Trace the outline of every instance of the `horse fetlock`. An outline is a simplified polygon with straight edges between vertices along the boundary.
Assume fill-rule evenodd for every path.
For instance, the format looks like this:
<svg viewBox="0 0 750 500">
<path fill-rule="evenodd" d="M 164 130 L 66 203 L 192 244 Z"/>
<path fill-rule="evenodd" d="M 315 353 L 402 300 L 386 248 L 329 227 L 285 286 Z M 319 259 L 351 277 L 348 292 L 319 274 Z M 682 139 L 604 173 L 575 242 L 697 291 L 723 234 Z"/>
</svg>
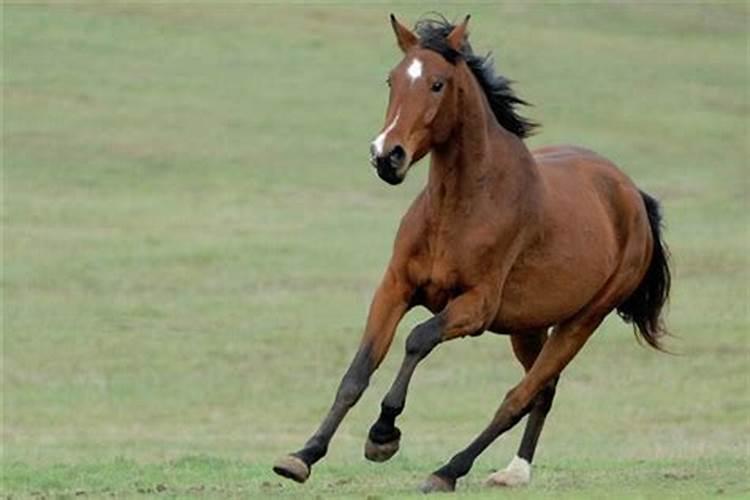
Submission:
<svg viewBox="0 0 750 500">
<path fill-rule="evenodd" d="M 307 464 L 312 465 L 326 455 L 328 450 L 328 442 L 323 436 L 316 435 L 306 443 L 303 449 L 293 454 L 293 456 L 296 456 L 301 459 Z"/>
<path fill-rule="evenodd" d="M 386 423 L 379 420 L 371 427 L 368 435 L 369 439 L 375 443 L 380 444 L 389 443 L 400 439 L 401 435 L 400 429 L 391 423 Z"/>
</svg>

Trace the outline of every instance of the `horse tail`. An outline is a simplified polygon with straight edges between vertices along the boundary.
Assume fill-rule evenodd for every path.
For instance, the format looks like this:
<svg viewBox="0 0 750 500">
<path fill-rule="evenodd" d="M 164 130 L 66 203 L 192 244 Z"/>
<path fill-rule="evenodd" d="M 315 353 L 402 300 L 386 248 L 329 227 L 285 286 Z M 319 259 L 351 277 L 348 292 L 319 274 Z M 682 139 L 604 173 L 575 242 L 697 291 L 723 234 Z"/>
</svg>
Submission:
<svg viewBox="0 0 750 500">
<path fill-rule="evenodd" d="M 649 345 L 657 350 L 664 351 L 661 340 L 667 333 L 662 316 L 662 310 L 669 297 L 671 282 L 671 274 L 669 266 L 669 252 L 662 236 L 662 216 L 659 203 L 652 197 L 640 190 L 647 213 L 653 241 L 653 249 L 651 259 L 646 274 L 636 289 L 617 309 L 618 314 L 625 322 L 633 324 L 636 337 L 640 336 Z"/>
</svg>

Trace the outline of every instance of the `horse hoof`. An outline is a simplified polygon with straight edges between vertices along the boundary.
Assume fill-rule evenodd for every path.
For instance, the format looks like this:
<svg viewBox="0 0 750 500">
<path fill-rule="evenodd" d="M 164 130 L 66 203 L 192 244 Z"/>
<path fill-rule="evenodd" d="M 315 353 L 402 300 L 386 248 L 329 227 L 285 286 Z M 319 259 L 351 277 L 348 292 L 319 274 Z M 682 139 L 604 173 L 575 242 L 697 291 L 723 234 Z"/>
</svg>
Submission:
<svg viewBox="0 0 750 500">
<path fill-rule="evenodd" d="M 399 449 L 400 438 L 387 443 L 375 443 L 369 438 L 366 440 L 364 454 L 367 459 L 374 462 L 384 462 L 390 459 Z"/>
<path fill-rule="evenodd" d="M 522 486 L 526 486 L 529 482 L 528 479 L 518 476 L 505 470 L 501 470 L 489 475 L 485 482 L 485 485 L 491 487 L 506 487 L 510 488 Z"/>
<path fill-rule="evenodd" d="M 310 469 L 304 461 L 297 457 L 292 455 L 288 455 L 276 461 L 273 467 L 273 471 L 283 477 L 291 479 L 299 483 L 304 483 L 310 475 Z"/>
<path fill-rule="evenodd" d="M 531 466 L 527 461 L 516 456 L 505 469 L 495 472 L 489 476 L 485 482 L 485 486 L 500 487 L 514 487 L 525 486 L 529 484 L 531 476 Z"/>
<path fill-rule="evenodd" d="M 445 492 L 451 492 L 455 491 L 455 480 L 451 480 L 443 478 L 432 473 L 425 481 L 420 488 L 422 493 Z"/>
</svg>

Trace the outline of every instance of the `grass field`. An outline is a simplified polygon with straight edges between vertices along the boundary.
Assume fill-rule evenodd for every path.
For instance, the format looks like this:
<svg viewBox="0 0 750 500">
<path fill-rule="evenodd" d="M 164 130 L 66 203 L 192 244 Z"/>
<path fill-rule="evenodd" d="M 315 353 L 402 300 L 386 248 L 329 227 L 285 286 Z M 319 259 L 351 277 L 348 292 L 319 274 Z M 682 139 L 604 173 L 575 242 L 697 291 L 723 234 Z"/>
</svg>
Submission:
<svg viewBox="0 0 750 500">
<path fill-rule="evenodd" d="M 391 9 L 412 21 L 426 9 L 419 6 L 247 6 L 224 4 L 125 2 L 3 6 L 3 220 L 2 495 L 10 497 L 149 496 L 402 498 L 414 494 L 422 478 L 463 446 L 486 424 L 503 395 L 521 376 L 506 339 L 490 335 L 441 347 L 418 369 L 402 424 L 402 450 L 389 464 L 371 464 L 362 457 L 362 444 L 401 357 L 404 333 L 427 315 L 414 311 L 402 324 L 394 349 L 305 486 L 286 482 L 271 473 L 272 459 L 299 446 L 316 427 L 357 344 L 371 295 L 386 263 L 398 219 L 425 181 L 425 165 L 416 167 L 407 182 L 395 190 L 374 177 L 367 163 L 368 142 L 383 124 L 386 70 L 399 59 L 386 18 Z M 665 205 L 675 275 L 669 322 L 676 336 L 669 344 L 676 357 L 638 347 L 629 329 L 615 317 L 607 321 L 565 373 L 538 452 L 534 479 L 527 489 L 509 492 L 487 491 L 480 485 L 489 471 L 504 466 L 516 450 L 521 426 L 502 438 L 482 456 L 456 493 L 462 498 L 645 497 L 750 496 L 749 181 L 747 2 L 707 5 L 525 5 L 444 7 L 449 18 L 471 12 L 474 49 L 495 51 L 501 71 L 517 81 L 518 92 L 536 105 L 527 112 L 544 126 L 529 145 L 576 142 L 608 155 Z"/>
</svg>

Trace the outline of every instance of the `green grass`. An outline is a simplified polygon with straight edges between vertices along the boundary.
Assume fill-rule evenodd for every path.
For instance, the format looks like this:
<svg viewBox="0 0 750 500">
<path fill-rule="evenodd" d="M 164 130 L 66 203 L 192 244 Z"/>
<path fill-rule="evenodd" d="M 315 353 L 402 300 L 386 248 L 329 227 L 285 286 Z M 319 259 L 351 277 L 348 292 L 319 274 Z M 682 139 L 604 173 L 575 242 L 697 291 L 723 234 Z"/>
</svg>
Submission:
<svg viewBox="0 0 750 500">
<path fill-rule="evenodd" d="M 186 497 L 203 496 L 221 498 L 233 497 L 338 498 L 425 498 L 413 488 L 422 479 L 424 464 L 398 459 L 380 474 L 367 474 L 360 465 L 330 465 L 316 472 L 315 483 L 301 486 L 268 475 L 264 464 L 233 461 L 203 456 L 189 456 L 169 463 L 141 464 L 129 460 L 119 459 L 94 465 L 55 465 L 45 468 L 42 474 L 37 468 L 21 464 L 13 464 L 8 467 L 9 489 L 39 496 L 52 492 L 60 496 L 94 496 L 139 497 L 157 494 L 169 497 Z M 740 496 L 747 465 L 739 459 L 707 460 L 689 462 L 661 460 L 657 461 L 634 460 L 630 461 L 559 461 L 554 465 L 540 465 L 532 488 L 512 491 L 513 498 L 571 498 L 583 495 L 598 498 L 678 498 L 719 495 L 726 497 Z M 495 498 L 508 495 L 485 487 L 475 473 L 464 481 L 457 496 L 468 498 Z M 489 471 L 480 469 L 482 480 Z"/>
<path fill-rule="evenodd" d="M 299 447 L 318 423 L 357 344 L 371 295 L 386 263 L 397 221 L 426 179 L 422 165 L 396 190 L 375 179 L 366 161 L 368 142 L 382 125 L 386 96 L 384 74 L 398 58 L 386 16 L 393 9 L 409 22 L 428 9 L 417 6 L 265 6 L 125 3 L 3 6 L 3 221 L 2 494 L 18 496 L 116 496 L 317 497 L 387 498 L 412 495 L 419 481 L 483 429 L 504 393 L 521 375 L 505 338 L 490 335 L 441 347 L 418 369 L 402 424 L 402 451 L 389 464 L 369 464 L 362 456 L 363 439 L 399 363 L 404 332 L 427 315 L 419 310 L 406 317 L 390 355 L 305 486 L 284 482 L 269 470 L 274 457 Z M 519 93 L 536 105 L 527 112 L 545 126 L 529 145 L 576 142 L 608 155 L 665 205 L 675 276 L 669 322 L 677 337 L 669 345 L 680 356 L 667 356 L 637 347 L 628 328 L 615 318 L 608 320 L 566 371 L 542 440 L 533 484 L 512 497 L 690 497 L 750 495 L 750 351 L 748 311 L 749 245 L 747 4 L 697 5 L 515 5 L 445 7 L 449 17 L 471 12 L 473 44 L 478 51 L 495 50 L 501 70 L 518 82 Z M 484 453 L 458 491 L 471 499 L 504 495 L 481 488 L 482 479 L 514 454 L 521 431 L 518 427 Z"/>
</svg>

